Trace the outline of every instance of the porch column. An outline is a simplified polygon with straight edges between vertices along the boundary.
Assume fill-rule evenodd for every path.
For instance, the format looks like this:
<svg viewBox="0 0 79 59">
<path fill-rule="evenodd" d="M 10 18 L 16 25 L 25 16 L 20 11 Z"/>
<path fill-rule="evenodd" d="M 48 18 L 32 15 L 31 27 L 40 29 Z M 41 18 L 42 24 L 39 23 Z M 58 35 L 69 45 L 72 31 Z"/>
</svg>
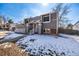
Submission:
<svg viewBox="0 0 79 59">
<path fill-rule="evenodd" d="M 32 34 L 34 34 L 35 30 L 35 24 L 33 24 Z"/>
<path fill-rule="evenodd" d="M 57 26 L 56 30 L 56 34 L 58 34 L 58 30 L 59 22 L 59 14 L 60 13 L 56 12 L 57 21 L 56 22 L 56 28 Z"/>
<path fill-rule="evenodd" d="M 26 24 L 26 32 L 28 35 L 28 31 L 29 27 L 28 29 L 29 25 L 30 24 Z"/>
<path fill-rule="evenodd" d="M 38 32 L 39 30 L 39 34 L 41 34 L 41 25 L 42 27 L 41 23 L 37 24 L 39 25 L 38 28 L 39 26 Z"/>
</svg>

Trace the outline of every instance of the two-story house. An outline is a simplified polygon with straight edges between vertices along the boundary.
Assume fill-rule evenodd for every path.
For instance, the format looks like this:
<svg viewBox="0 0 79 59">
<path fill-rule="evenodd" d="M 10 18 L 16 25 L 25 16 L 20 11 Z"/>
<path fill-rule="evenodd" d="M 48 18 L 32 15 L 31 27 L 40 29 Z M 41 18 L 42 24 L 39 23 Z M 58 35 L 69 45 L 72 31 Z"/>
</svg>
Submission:
<svg viewBox="0 0 79 59">
<path fill-rule="evenodd" d="M 58 34 L 58 14 L 55 12 L 51 12 L 53 13 L 48 13 L 38 16 L 29 18 L 25 18 L 27 19 L 27 23 L 24 25 L 25 24 L 20 24 L 16 25 L 16 30 L 14 31 L 21 33 L 34 34 L 36 33 L 41 34 Z"/>
<path fill-rule="evenodd" d="M 32 34 L 36 33 L 41 34 L 58 34 L 58 14 L 55 12 L 51 13 L 49 13 L 38 16 L 30 18 L 26 18 L 28 19 L 28 23 L 26 23 L 26 32 Z"/>
</svg>

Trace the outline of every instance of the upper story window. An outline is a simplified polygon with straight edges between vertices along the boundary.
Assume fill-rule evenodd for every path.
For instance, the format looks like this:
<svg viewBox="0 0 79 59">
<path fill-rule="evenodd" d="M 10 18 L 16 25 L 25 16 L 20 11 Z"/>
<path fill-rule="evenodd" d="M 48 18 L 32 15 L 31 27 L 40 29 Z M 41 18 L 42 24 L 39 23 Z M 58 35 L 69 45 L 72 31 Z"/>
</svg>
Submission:
<svg viewBox="0 0 79 59">
<path fill-rule="evenodd" d="M 46 21 L 49 21 L 49 16 L 45 16 L 43 19 L 44 23 Z"/>
<path fill-rule="evenodd" d="M 49 15 L 44 15 L 42 19 L 44 23 L 45 22 L 49 22 Z"/>
</svg>

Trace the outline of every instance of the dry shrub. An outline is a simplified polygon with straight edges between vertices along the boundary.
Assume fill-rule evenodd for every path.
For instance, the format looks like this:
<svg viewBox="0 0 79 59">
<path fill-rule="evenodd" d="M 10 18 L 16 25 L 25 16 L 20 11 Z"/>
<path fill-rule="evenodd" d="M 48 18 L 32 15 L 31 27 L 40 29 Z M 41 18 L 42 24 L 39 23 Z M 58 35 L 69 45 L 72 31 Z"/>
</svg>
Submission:
<svg viewBox="0 0 79 59">
<path fill-rule="evenodd" d="M 61 33 L 73 35 L 79 35 L 79 31 L 78 30 L 74 30 L 68 29 L 59 28 L 59 33 Z"/>
<path fill-rule="evenodd" d="M 14 43 L 6 42 L 8 43 L 4 43 L 0 44 L 0 56 L 24 56 L 29 55 L 25 52 L 26 51 L 20 48 L 15 44 Z"/>
</svg>

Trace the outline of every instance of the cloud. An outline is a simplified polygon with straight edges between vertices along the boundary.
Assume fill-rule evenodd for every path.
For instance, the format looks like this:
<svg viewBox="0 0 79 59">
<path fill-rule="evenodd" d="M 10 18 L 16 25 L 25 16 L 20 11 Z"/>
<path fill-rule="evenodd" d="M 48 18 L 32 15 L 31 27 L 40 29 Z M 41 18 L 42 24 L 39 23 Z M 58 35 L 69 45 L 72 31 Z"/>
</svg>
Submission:
<svg viewBox="0 0 79 59">
<path fill-rule="evenodd" d="M 21 17 L 24 18 L 32 17 L 39 16 L 42 14 L 47 13 L 43 10 L 34 8 L 32 8 L 28 11 L 24 10 L 21 12 Z"/>
<path fill-rule="evenodd" d="M 44 12 L 40 10 L 35 8 L 32 8 L 28 10 L 26 9 L 22 10 L 21 14 L 21 18 L 25 18 L 37 16 L 41 15 L 41 14 Z"/>
<path fill-rule="evenodd" d="M 44 12 L 39 9 L 31 9 L 32 16 L 38 16 L 42 14 Z"/>
</svg>

